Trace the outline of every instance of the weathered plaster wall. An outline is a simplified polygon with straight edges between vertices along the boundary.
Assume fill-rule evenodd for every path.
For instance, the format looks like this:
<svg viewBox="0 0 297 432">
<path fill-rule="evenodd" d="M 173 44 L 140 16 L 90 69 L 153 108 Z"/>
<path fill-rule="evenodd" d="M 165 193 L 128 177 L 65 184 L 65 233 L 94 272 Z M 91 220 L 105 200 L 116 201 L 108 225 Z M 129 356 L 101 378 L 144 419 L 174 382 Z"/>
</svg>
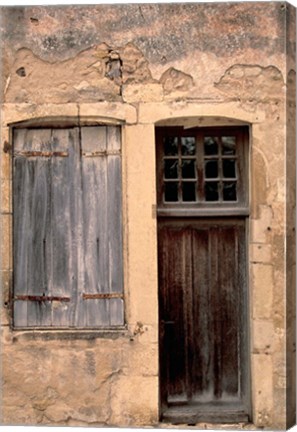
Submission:
<svg viewBox="0 0 297 432">
<path fill-rule="evenodd" d="M 154 128 L 156 123 L 195 125 L 232 123 L 231 119 L 250 124 L 250 177 L 249 270 L 253 420 L 256 427 L 284 428 L 294 422 L 293 333 L 293 293 L 294 257 L 293 210 L 295 203 L 293 172 L 295 168 L 293 147 L 295 99 L 290 90 L 295 83 L 295 37 L 294 32 L 295 10 L 286 3 L 242 3 L 228 4 L 167 4 L 2 8 L 2 146 L 1 161 L 2 263 L 3 403 L 3 424 L 132 425 L 156 424 L 158 420 L 158 331 L 155 165 Z M 105 334 L 82 332 L 23 332 L 11 330 L 10 296 L 12 280 L 12 221 L 9 123 L 38 118 L 63 116 L 80 119 L 101 118 L 123 122 L 123 193 L 125 292 L 127 330 Z"/>
</svg>

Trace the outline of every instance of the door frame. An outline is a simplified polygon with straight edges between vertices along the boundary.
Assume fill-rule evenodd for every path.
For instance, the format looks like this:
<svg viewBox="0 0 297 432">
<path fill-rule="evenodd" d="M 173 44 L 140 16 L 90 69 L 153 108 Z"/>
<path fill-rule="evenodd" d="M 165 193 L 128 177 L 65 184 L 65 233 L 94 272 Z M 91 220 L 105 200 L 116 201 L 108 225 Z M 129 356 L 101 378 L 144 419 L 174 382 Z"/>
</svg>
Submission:
<svg viewBox="0 0 297 432">
<path fill-rule="evenodd" d="M 198 129 L 203 129 L 215 131 L 236 131 L 240 133 L 242 142 L 242 154 L 244 168 L 242 181 L 245 183 L 246 190 L 244 198 L 239 206 L 228 205 L 214 206 L 203 205 L 195 209 L 194 206 L 181 206 L 175 209 L 170 204 L 166 209 L 166 205 L 160 203 L 160 196 L 159 185 L 161 175 L 160 172 L 160 148 L 165 131 L 173 131 L 178 134 L 183 134 L 183 128 L 173 126 L 167 127 L 162 127 L 156 127 L 156 138 L 155 142 L 156 150 L 156 170 L 157 210 L 157 239 L 159 245 L 159 227 L 162 220 L 177 218 L 181 220 L 189 218 L 189 220 L 193 218 L 200 222 L 204 219 L 208 221 L 218 219 L 230 219 L 241 216 L 244 221 L 245 237 L 245 295 L 244 320 L 246 324 L 244 331 L 244 348 L 245 372 L 246 376 L 245 383 L 245 405 L 247 416 L 241 419 L 238 417 L 228 418 L 228 414 L 215 412 L 205 415 L 184 415 L 175 421 L 174 416 L 167 419 L 163 417 L 162 397 L 161 393 L 162 389 L 161 381 L 162 377 L 161 348 L 159 344 L 159 412 L 161 421 L 179 424 L 182 423 L 194 424 L 200 421 L 210 421 L 216 423 L 226 422 L 231 423 L 242 421 L 251 421 L 252 410 L 251 377 L 251 363 L 250 330 L 251 323 L 250 314 L 249 270 L 249 174 L 249 128 L 245 126 L 207 127 Z M 161 323 L 159 314 L 159 340 L 160 342 Z M 160 296 L 160 284 L 158 280 L 158 296 Z M 189 135 L 188 130 L 186 130 L 186 135 Z M 158 254 L 158 264 L 159 262 L 159 252 Z"/>
</svg>

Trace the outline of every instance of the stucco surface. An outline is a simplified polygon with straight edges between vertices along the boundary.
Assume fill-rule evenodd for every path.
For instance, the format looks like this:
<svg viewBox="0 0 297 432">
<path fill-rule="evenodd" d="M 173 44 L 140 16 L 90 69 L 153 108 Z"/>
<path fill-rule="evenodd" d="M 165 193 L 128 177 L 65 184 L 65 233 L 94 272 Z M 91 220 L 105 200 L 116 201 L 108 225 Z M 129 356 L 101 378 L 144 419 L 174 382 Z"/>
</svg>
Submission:
<svg viewBox="0 0 297 432">
<path fill-rule="evenodd" d="M 249 171 L 250 207 L 248 238 L 249 256 L 249 310 L 252 416 L 253 428 L 284 429 L 294 423 L 294 315 L 295 233 L 294 229 L 295 187 L 294 119 L 295 115 L 295 9 L 285 2 L 243 2 L 237 3 L 110 5 L 49 7 L 1 8 L 2 37 L 1 174 L 2 250 L 2 373 L 3 377 L 2 410 L 4 424 L 96 425 L 157 425 L 159 418 L 157 232 L 154 129 L 156 124 L 178 124 L 188 126 L 246 124 L 250 126 Z M 122 124 L 123 219 L 126 329 L 107 333 L 43 331 L 14 331 L 11 326 L 12 253 L 11 138 L 9 124 L 42 118 L 83 122 L 89 120 Z"/>
</svg>

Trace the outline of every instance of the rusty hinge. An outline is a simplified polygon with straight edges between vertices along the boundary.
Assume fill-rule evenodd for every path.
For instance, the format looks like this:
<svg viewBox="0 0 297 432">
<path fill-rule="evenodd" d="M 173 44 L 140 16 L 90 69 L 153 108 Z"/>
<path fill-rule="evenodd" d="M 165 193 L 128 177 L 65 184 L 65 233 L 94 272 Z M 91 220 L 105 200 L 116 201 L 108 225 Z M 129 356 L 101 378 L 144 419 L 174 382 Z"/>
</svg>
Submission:
<svg viewBox="0 0 297 432">
<path fill-rule="evenodd" d="M 35 157 L 68 157 L 68 152 L 56 151 L 15 151 L 14 154 L 14 156 Z"/>
<path fill-rule="evenodd" d="M 85 157 L 99 157 L 113 155 L 120 155 L 121 153 L 121 151 L 119 150 L 101 150 L 103 151 L 87 152 L 82 152 L 82 155 Z"/>
<path fill-rule="evenodd" d="M 4 141 L 4 144 L 3 149 L 4 153 L 10 153 L 12 148 L 11 144 L 7 141 Z"/>
<path fill-rule="evenodd" d="M 91 299 L 106 299 L 119 298 L 123 298 L 123 293 L 98 293 L 94 294 L 83 293 L 83 295 L 82 296 L 84 300 Z"/>
<path fill-rule="evenodd" d="M 53 301 L 66 302 L 70 302 L 70 298 L 68 297 L 52 296 L 48 296 L 24 295 L 17 295 L 14 297 L 14 301 L 18 300 L 25 301 L 37 301 L 41 302 L 42 301 Z"/>
</svg>

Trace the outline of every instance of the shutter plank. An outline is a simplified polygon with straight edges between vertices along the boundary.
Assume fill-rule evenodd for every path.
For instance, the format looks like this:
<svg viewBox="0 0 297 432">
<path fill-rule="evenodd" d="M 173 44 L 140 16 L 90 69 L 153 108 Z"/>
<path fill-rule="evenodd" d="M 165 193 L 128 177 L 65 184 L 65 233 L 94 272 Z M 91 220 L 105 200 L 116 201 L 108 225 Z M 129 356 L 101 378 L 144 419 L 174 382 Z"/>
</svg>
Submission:
<svg viewBox="0 0 297 432">
<path fill-rule="evenodd" d="M 47 269 L 47 265 L 49 257 L 47 253 L 47 246 L 50 236 L 50 185 L 51 181 L 50 164 L 50 159 L 30 158 L 28 162 L 30 177 L 31 182 L 29 186 L 32 192 L 32 204 L 29 217 L 30 223 L 29 229 L 30 235 L 30 241 L 28 245 L 28 294 L 37 295 L 50 295 L 49 276 Z M 47 302 L 38 302 L 28 301 L 28 326 L 51 326 L 51 305 Z M 28 130 L 28 137 L 32 147 L 27 150 L 41 150 L 50 151 L 51 130 Z"/>
<path fill-rule="evenodd" d="M 27 327 L 47 327 L 51 326 L 52 321 L 51 317 L 52 305 L 50 301 L 28 301 L 28 308 Z"/>
<path fill-rule="evenodd" d="M 14 202 L 14 211 L 16 216 L 14 226 L 14 238 L 16 239 L 15 250 L 15 272 L 17 279 L 15 286 L 15 294 L 45 295 L 49 294 L 48 289 L 46 266 L 46 250 L 45 246 L 47 234 L 47 228 L 49 224 L 49 207 L 48 203 L 49 195 L 49 171 L 50 165 L 48 160 L 41 160 L 34 158 L 29 159 L 16 156 L 14 165 L 15 169 L 14 174 L 16 181 L 14 192 L 15 197 Z M 14 149 L 35 150 L 49 150 L 51 134 L 49 130 L 20 130 L 15 136 L 15 145 Z M 28 318 L 27 325 L 31 326 L 38 325 L 42 320 L 50 324 L 51 318 L 49 308 L 39 310 L 28 301 L 27 308 L 27 314 Z M 22 201 L 22 193 L 20 183 L 23 183 L 25 188 L 24 199 L 27 201 Z M 19 326 L 17 314 L 15 312 L 15 325 Z M 26 307 L 22 306 L 22 314 Z M 18 168 L 23 165 L 23 170 Z M 19 273 L 24 270 L 24 274 Z M 44 312 L 44 316 L 40 315 Z"/>
<path fill-rule="evenodd" d="M 27 319 L 28 305 L 26 301 L 14 301 L 14 326 L 17 327 L 27 327 Z"/>
<path fill-rule="evenodd" d="M 14 130 L 13 139 L 13 151 L 16 152 L 14 151 L 30 150 L 32 146 L 31 143 L 32 138 L 31 140 L 32 135 L 28 136 L 28 130 L 26 129 L 16 129 Z"/>
<path fill-rule="evenodd" d="M 47 264 L 48 258 L 46 248 L 46 244 L 50 235 L 48 228 L 50 225 L 50 186 L 50 160 L 44 160 L 36 159 L 28 162 L 30 186 L 32 193 L 32 200 L 29 217 L 29 224 L 28 228 L 30 233 L 30 239 L 27 247 L 28 259 L 28 294 L 49 295 Z"/>
<path fill-rule="evenodd" d="M 84 289 L 84 268 L 83 261 L 84 257 L 83 242 L 83 226 L 82 203 L 82 189 L 81 166 L 80 162 L 81 158 L 80 154 L 81 150 L 80 145 L 80 137 L 79 128 L 69 129 L 68 141 L 69 139 L 69 174 L 70 196 L 70 221 L 72 233 L 71 267 L 70 276 L 72 281 L 71 288 L 71 292 L 72 300 L 69 306 L 69 326 L 79 327 L 84 325 L 83 301 L 81 293 Z"/>
<path fill-rule="evenodd" d="M 99 157 L 82 157 L 83 193 L 84 239 L 85 275 L 86 283 L 85 288 L 85 292 L 92 294 L 109 292 L 108 285 L 108 275 L 109 259 L 107 249 L 108 222 L 107 211 L 107 169 L 106 157 L 97 156 Z M 86 325 L 89 327 L 104 326 L 109 326 L 109 299 L 88 299 L 83 301 L 86 315 Z M 81 129 L 82 145 L 82 152 L 97 152 L 106 150 L 106 127 L 87 127 Z"/>
<path fill-rule="evenodd" d="M 21 294 L 19 295 L 28 294 L 28 246 L 31 234 L 29 229 L 30 223 L 29 216 L 32 199 L 32 193 L 30 185 L 28 166 L 28 161 L 23 158 L 14 158 L 13 169 L 14 183 L 13 181 L 14 211 L 13 225 L 14 245 L 14 295 Z M 27 302 L 23 301 L 14 301 L 14 325 L 17 327 L 25 327 L 27 324 Z"/>
<path fill-rule="evenodd" d="M 32 195 L 29 186 L 30 184 L 28 168 L 28 164 L 26 160 L 22 158 L 14 158 L 14 180 L 13 184 L 14 188 L 14 294 L 27 294 L 27 261 L 28 257 L 27 250 L 30 232 L 29 231 L 29 209 L 31 206 Z"/>
<path fill-rule="evenodd" d="M 110 325 L 113 326 L 119 326 L 124 324 L 124 303 L 123 299 L 111 299 L 109 300 L 110 306 Z"/>
<path fill-rule="evenodd" d="M 51 276 L 52 292 L 52 296 L 65 297 L 72 297 L 73 264 L 72 253 L 73 234 L 75 231 L 75 226 L 71 224 L 71 206 L 70 201 L 74 198 L 71 194 L 71 163 L 69 157 L 51 157 L 51 171 L 52 175 L 51 184 L 51 246 L 50 253 L 51 259 L 48 271 Z M 69 313 L 71 308 L 68 303 L 64 303 L 54 302 L 52 306 L 53 326 L 68 326 L 70 320 Z M 59 151 L 68 151 L 70 147 L 68 129 L 56 129 L 52 131 L 52 150 Z"/>
<path fill-rule="evenodd" d="M 107 157 L 107 207 L 108 229 L 108 241 L 109 271 L 108 280 L 109 292 L 123 292 L 122 243 L 122 196 L 121 173 L 121 160 L 120 155 L 109 154 Z M 123 301 L 119 300 L 110 300 L 111 305 L 110 318 L 110 325 L 124 325 Z M 107 141 L 108 151 L 119 151 L 121 147 L 121 142 L 120 129 L 117 127 L 109 127 L 107 130 Z"/>
</svg>

